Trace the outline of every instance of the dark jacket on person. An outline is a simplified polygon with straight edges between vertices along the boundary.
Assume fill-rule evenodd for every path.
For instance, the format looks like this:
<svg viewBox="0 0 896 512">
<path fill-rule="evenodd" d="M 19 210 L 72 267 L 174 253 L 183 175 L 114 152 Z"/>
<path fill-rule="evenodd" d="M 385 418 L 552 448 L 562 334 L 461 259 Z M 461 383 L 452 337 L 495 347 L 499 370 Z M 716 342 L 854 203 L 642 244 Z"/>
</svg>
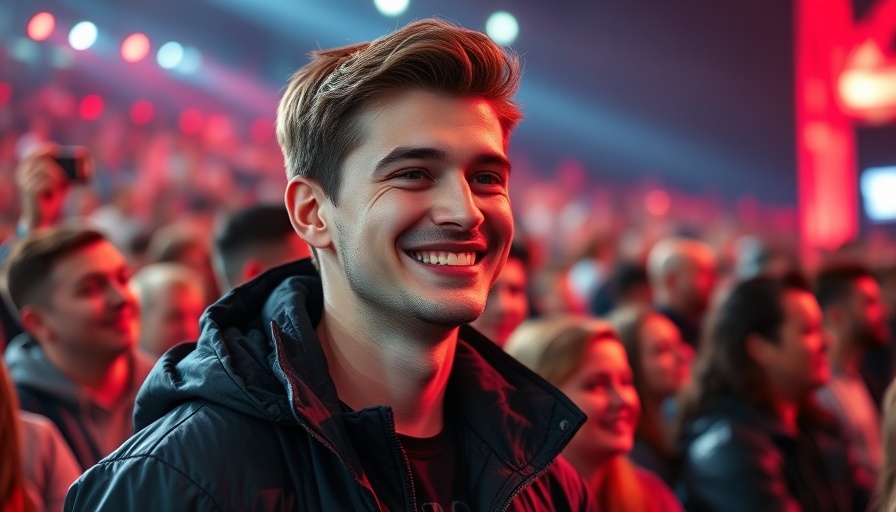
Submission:
<svg viewBox="0 0 896 512">
<path fill-rule="evenodd" d="M 154 359 L 135 349 L 130 356 L 130 384 L 114 405 L 102 405 L 95 401 L 85 387 L 75 383 L 52 364 L 38 342 L 25 332 L 13 339 L 6 351 L 5 360 L 11 377 L 16 387 L 21 409 L 47 417 L 57 426 L 82 468 L 87 469 L 109 454 L 134 433 L 133 416 L 135 400 L 141 385 L 153 366 Z"/>
<path fill-rule="evenodd" d="M 339 401 L 315 327 L 324 311 L 321 282 L 308 259 L 270 271 L 230 293 L 205 311 L 199 343 L 182 345 L 170 350 L 157 364 L 140 393 L 135 414 L 138 433 L 123 446 L 85 474 L 69 491 L 65 510 L 229 510 L 250 511 L 297 510 L 417 510 L 410 468 L 395 431 L 391 407 L 379 406 L 353 411 Z M 472 510 L 586 510 L 586 486 L 568 463 L 555 459 L 586 418 L 568 399 L 467 326 L 462 329 L 445 400 L 457 406 L 445 414 L 459 432 L 460 460 L 465 465 Z"/>
<path fill-rule="evenodd" d="M 682 503 L 689 512 L 782 512 L 796 510 L 803 512 L 858 512 L 866 509 L 872 490 L 858 488 L 853 482 L 854 466 L 849 457 L 846 443 L 835 423 L 802 415 L 798 422 L 798 435 L 794 437 L 786 432 L 780 421 L 762 413 L 732 396 L 685 425 L 682 446 L 683 459 L 677 487 Z"/>
</svg>

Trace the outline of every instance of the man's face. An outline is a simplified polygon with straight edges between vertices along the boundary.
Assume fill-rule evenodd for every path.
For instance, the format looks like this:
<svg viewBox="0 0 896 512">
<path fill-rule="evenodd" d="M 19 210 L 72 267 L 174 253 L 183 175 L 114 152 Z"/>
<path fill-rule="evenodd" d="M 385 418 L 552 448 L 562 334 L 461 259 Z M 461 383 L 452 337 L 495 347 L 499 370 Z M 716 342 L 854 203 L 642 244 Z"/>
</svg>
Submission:
<svg viewBox="0 0 896 512">
<path fill-rule="evenodd" d="M 150 304 L 144 304 L 143 319 L 143 328 L 141 344 L 145 350 L 154 355 L 159 356 L 175 345 L 187 341 L 194 341 L 198 339 L 199 333 L 199 319 L 205 307 L 205 299 L 203 290 L 198 286 L 176 284 L 157 291 Z"/>
<path fill-rule="evenodd" d="M 827 335 L 823 328 L 821 311 L 813 295 L 803 291 L 792 290 L 786 292 L 782 298 L 785 320 L 779 331 L 779 342 L 772 347 L 775 352 L 774 357 L 769 358 L 766 364 L 766 371 L 773 382 L 780 387 L 780 391 L 790 396 L 801 397 L 827 382 L 829 378 L 829 370 L 827 354 Z"/>
<path fill-rule="evenodd" d="M 525 267 L 521 260 L 514 258 L 509 258 L 499 276 L 489 292 L 484 313 L 471 324 L 500 346 L 504 345 L 512 333 L 525 319 L 528 313 L 528 298 L 526 293 L 527 279 Z"/>
<path fill-rule="evenodd" d="M 878 284 L 872 277 L 861 277 L 854 282 L 852 291 L 845 305 L 849 335 L 864 347 L 885 345 L 889 338 L 889 330 L 886 320 L 887 312 L 881 296 L 881 292 Z"/>
<path fill-rule="evenodd" d="M 326 200 L 321 207 L 329 220 L 335 246 L 318 252 L 329 302 L 343 306 L 344 313 L 365 315 L 378 320 L 397 318 L 406 323 L 410 318 L 431 325 L 453 327 L 474 320 L 482 313 L 488 292 L 506 260 L 514 230 L 508 191 L 509 168 L 502 131 L 492 106 L 483 99 L 451 96 L 423 91 L 405 91 L 387 98 L 359 114 L 363 142 L 347 155 L 342 166 L 338 208 Z"/>
<path fill-rule="evenodd" d="M 50 277 L 51 288 L 48 306 L 40 308 L 46 329 L 42 343 L 47 343 L 62 352 L 83 355 L 114 356 L 129 350 L 136 344 L 139 334 L 139 313 L 136 299 L 129 285 L 130 271 L 123 255 L 108 241 L 102 240 L 84 247 L 59 260 L 53 268 Z"/>
<path fill-rule="evenodd" d="M 702 314 L 708 307 L 711 295 L 717 279 L 716 264 L 713 255 L 694 250 L 684 255 L 682 264 L 680 268 L 680 292 L 686 298 L 685 302 L 689 305 L 692 312 Z"/>
</svg>

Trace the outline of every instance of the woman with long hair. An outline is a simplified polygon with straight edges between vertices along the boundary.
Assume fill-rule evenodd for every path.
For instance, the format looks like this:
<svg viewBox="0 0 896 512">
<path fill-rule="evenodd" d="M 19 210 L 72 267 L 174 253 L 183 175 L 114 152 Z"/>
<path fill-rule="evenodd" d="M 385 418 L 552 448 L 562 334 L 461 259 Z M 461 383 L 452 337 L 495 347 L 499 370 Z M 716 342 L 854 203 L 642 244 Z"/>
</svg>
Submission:
<svg viewBox="0 0 896 512">
<path fill-rule="evenodd" d="M 0 360 L 0 512 L 58 512 L 62 510 L 67 490 L 80 474 L 80 467 L 70 449 L 53 423 L 45 417 L 19 410 L 15 388 L 5 366 Z"/>
<path fill-rule="evenodd" d="M 513 334 L 505 347 L 506 351 L 562 391 L 587 414 L 588 419 L 564 450 L 563 455 L 579 472 L 596 498 L 601 512 L 673 512 L 682 510 L 673 494 L 660 478 L 630 462 L 625 455 L 631 450 L 640 407 L 626 353 L 612 329 L 607 323 L 594 319 L 563 315 L 530 320 L 522 324 Z"/>
<path fill-rule="evenodd" d="M 682 339 L 679 330 L 667 317 L 649 307 L 626 307 L 613 312 L 608 319 L 619 336 L 620 341 L 625 348 L 634 378 L 634 385 L 641 403 L 641 412 L 636 429 L 634 447 L 629 457 L 635 463 L 654 472 L 670 485 L 675 482 L 675 464 L 667 420 L 670 401 L 689 381 L 692 350 Z"/>
<path fill-rule="evenodd" d="M 676 437 L 682 458 L 677 489 L 685 507 L 691 512 L 740 512 L 769 511 L 840 512 L 865 510 L 871 492 L 853 483 L 854 468 L 849 463 L 846 443 L 834 422 L 812 403 L 812 392 L 827 381 L 829 373 L 821 311 L 814 297 L 800 280 L 761 277 L 736 284 L 711 317 L 709 335 L 703 340 L 695 369 L 693 382 L 680 400 Z"/>
<path fill-rule="evenodd" d="M 20 448 L 20 436 L 18 420 L 18 403 L 15 390 L 4 365 L 0 362 L 0 455 L 0 508 L 1 512 L 17 512 L 23 510 L 34 510 L 27 501 L 24 473 Z"/>
</svg>

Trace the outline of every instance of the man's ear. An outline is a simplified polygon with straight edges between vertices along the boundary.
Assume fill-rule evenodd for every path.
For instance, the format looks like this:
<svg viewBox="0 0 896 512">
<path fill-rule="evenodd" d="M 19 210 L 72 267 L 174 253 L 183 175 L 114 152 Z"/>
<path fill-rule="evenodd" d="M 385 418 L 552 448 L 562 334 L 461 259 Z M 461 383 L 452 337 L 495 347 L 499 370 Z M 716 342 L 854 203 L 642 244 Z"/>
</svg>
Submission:
<svg viewBox="0 0 896 512">
<path fill-rule="evenodd" d="M 328 247 L 332 242 L 332 235 L 330 231 L 325 206 L 331 203 L 317 183 L 306 178 L 297 176 L 293 178 L 288 182 L 285 195 L 285 201 L 290 220 L 296 232 L 311 246 L 317 249 Z"/>
<path fill-rule="evenodd" d="M 777 356 L 776 346 L 768 339 L 755 333 L 750 333 L 745 340 L 745 347 L 747 354 L 757 362 L 760 366 L 764 366 L 768 361 Z"/>
<path fill-rule="evenodd" d="M 23 328 L 28 334 L 40 342 L 44 343 L 52 337 L 52 330 L 46 321 L 45 313 L 39 308 L 33 305 L 26 305 L 20 310 L 19 318 Z"/>
</svg>

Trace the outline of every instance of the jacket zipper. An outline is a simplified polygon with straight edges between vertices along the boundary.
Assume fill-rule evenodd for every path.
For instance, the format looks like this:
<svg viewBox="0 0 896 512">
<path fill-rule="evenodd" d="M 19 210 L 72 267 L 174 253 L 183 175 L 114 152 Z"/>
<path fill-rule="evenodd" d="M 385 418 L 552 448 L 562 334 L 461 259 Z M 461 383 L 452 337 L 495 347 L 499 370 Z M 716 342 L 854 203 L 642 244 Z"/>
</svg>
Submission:
<svg viewBox="0 0 896 512">
<path fill-rule="evenodd" d="M 394 418 L 390 410 L 387 415 L 389 426 L 390 435 L 393 445 L 401 455 L 403 460 L 407 478 L 406 490 L 411 499 L 411 511 L 416 512 L 417 508 L 417 502 L 415 489 L 413 485 L 413 475 L 411 469 L 409 460 L 406 453 L 401 444 L 396 431 L 394 422 Z"/>
<path fill-rule="evenodd" d="M 292 413 L 302 428 L 317 441 L 333 453 L 345 467 L 355 481 L 359 486 L 368 496 L 376 508 L 378 508 L 376 499 L 372 491 L 365 486 L 341 452 L 322 436 L 313 429 L 295 413 L 295 404 L 290 401 L 293 408 Z M 292 388 L 293 384 L 282 368 L 278 357 L 276 370 L 285 381 L 289 384 L 292 394 L 295 395 L 295 391 Z M 279 328 L 274 321 L 272 323 L 272 333 L 278 344 L 282 346 L 282 341 L 280 337 Z"/>
</svg>

